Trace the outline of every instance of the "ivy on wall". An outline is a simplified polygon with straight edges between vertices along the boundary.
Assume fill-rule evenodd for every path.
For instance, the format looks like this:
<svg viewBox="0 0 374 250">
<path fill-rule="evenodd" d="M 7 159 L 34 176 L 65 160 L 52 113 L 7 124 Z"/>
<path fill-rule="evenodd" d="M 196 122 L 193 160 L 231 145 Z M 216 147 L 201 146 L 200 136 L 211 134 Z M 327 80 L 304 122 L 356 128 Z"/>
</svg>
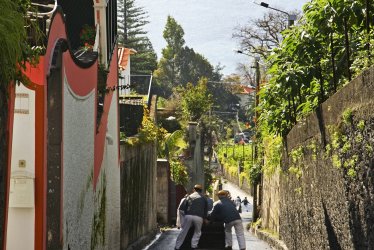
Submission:
<svg viewBox="0 0 374 250">
<path fill-rule="evenodd" d="M 106 188 L 107 183 L 106 180 L 106 174 L 104 169 L 103 171 L 100 180 L 100 185 L 98 189 L 96 191 L 94 199 L 95 203 L 95 207 L 93 220 L 92 224 L 91 243 L 91 250 L 93 250 L 98 248 L 98 246 L 104 246 L 105 244 L 105 235 L 106 213 L 106 197 L 107 199 Z"/>
<path fill-rule="evenodd" d="M 309 156 L 313 162 L 317 161 L 318 153 L 322 156 L 324 160 L 330 160 L 333 167 L 343 170 L 345 175 L 351 180 L 355 179 L 360 168 L 360 162 L 363 162 L 365 157 L 373 157 L 373 146 L 368 135 L 367 126 L 368 121 L 356 117 L 355 113 L 358 109 L 347 108 L 341 113 L 340 120 L 337 125 L 327 125 L 327 134 L 329 141 L 324 148 L 314 138 L 305 144 L 292 149 L 289 155 L 290 162 L 287 171 L 298 179 L 302 177 L 305 166 L 306 156 Z"/>
</svg>

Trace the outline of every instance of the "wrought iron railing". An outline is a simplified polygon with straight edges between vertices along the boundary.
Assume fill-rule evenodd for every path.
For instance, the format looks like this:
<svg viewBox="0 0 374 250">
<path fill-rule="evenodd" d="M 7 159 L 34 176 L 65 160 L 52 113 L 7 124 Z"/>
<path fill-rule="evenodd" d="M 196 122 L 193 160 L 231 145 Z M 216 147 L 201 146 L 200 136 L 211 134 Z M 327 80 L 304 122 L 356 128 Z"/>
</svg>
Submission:
<svg viewBox="0 0 374 250">
<path fill-rule="evenodd" d="M 116 43 L 117 35 L 117 1 L 115 0 L 107 0 L 106 15 L 106 22 L 107 28 L 106 26 L 107 38 L 107 52 L 108 64 L 110 63 Z"/>
</svg>

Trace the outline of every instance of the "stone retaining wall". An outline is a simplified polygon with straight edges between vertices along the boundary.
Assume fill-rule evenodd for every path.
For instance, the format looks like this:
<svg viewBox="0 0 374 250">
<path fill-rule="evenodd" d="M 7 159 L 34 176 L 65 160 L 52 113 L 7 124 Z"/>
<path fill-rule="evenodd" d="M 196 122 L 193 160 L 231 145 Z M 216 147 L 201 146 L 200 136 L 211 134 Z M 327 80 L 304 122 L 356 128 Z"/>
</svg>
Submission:
<svg viewBox="0 0 374 250">
<path fill-rule="evenodd" d="M 279 234 L 279 219 L 280 197 L 280 191 L 279 193 L 280 185 L 280 174 L 276 169 L 276 172 L 271 175 L 263 175 L 262 183 L 263 187 L 263 194 L 261 210 L 261 216 L 262 220 L 261 227 L 268 229 L 277 234 Z"/>
<path fill-rule="evenodd" d="M 282 165 L 283 171 L 280 177 L 280 237 L 286 244 L 289 249 L 372 249 L 374 245 L 374 160 L 373 156 L 374 142 L 374 105 L 373 101 L 374 85 L 374 69 L 372 68 L 347 85 L 321 105 L 319 112 L 315 112 L 299 123 L 292 129 L 287 137 L 287 144 Z"/>
</svg>

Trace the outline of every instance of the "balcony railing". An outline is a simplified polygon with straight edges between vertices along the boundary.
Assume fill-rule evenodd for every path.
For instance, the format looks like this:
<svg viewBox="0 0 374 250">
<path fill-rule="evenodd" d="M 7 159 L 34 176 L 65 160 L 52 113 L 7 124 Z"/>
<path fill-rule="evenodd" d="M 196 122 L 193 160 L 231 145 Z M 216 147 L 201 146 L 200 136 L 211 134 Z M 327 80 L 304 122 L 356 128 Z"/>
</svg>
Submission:
<svg viewBox="0 0 374 250">
<path fill-rule="evenodd" d="M 110 63 L 114 48 L 116 44 L 117 34 L 117 1 L 115 0 L 107 0 L 106 15 L 106 22 L 107 30 L 106 28 L 107 34 L 107 52 L 108 64 Z"/>
<path fill-rule="evenodd" d="M 31 2 L 31 7 L 27 13 L 27 22 L 28 24 L 26 28 L 27 30 L 29 44 L 32 46 L 45 47 L 47 42 L 47 36 L 49 29 L 51 18 L 53 14 L 56 10 L 58 5 L 56 0 L 43 0 L 45 1 L 39 0 L 39 1 L 35 0 Z"/>
</svg>

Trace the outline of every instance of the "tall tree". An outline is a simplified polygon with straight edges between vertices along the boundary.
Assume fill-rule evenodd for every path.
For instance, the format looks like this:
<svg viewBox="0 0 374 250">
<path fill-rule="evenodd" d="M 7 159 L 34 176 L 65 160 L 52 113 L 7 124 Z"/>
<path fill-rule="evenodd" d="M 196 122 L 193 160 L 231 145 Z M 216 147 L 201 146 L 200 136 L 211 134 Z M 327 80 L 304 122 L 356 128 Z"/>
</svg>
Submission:
<svg viewBox="0 0 374 250">
<path fill-rule="evenodd" d="M 185 85 L 189 82 L 196 84 L 201 77 L 206 77 L 206 78 L 214 80 L 213 78 L 214 68 L 204 56 L 200 54 L 195 52 L 192 48 L 185 46 L 181 51 L 179 58 L 178 64 L 180 68 L 180 84 Z"/>
<path fill-rule="evenodd" d="M 172 89 L 178 86 L 186 86 L 188 82 L 196 85 L 201 78 L 204 77 L 212 81 L 219 81 L 222 76 L 220 72 L 221 68 L 220 65 L 213 67 L 207 59 L 202 55 L 185 45 L 184 34 L 183 28 L 179 25 L 173 17 L 168 16 L 163 35 L 168 45 L 162 50 L 162 57 L 159 62 L 157 70 L 155 72 L 155 76 L 160 84 L 160 86 L 163 90 L 163 95 L 167 97 L 171 95 Z"/>
<path fill-rule="evenodd" d="M 250 20 L 247 25 L 236 27 L 232 37 L 239 41 L 240 46 L 243 51 L 247 51 L 251 53 L 259 55 L 266 58 L 270 51 L 274 48 L 279 46 L 282 40 L 281 32 L 287 28 L 285 20 L 285 16 L 283 13 L 275 12 L 267 12 L 262 18 L 254 19 Z"/>
<path fill-rule="evenodd" d="M 180 81 L 180 72 L 177 61 L 181 51 L 182 51 L 185 41 L 183 37 L 184 36 L 184 32 L 183 28 L 179 25 L 173 17 L 168 16 L 164 31 L 163 32 L 163 36 L 167 43 L 166 47 L 162 49 L 162 57 L 159 62 L 157 69 L 155 72 L 155 76 L 160 85 L 163 90 L 162 96 L 170 96 L 172 92 L 172 88 L 178 85 Z"/>
<path fill-rule="evenodd" d="M 127 48 L 135 49 L 138 52 L 131 56 L 131 76 L 131 85 L 136 91 L 142 94 L 148 90 L 148 85 L 150 78 L 150 76 L 157 66 L 157 56 L 144 28 L 149 22 L 147 13 L 143 7 L 138 7 L 135 0 L 118 0 L 118 40 L 119 44 Z"/>
<path fill-rule="evenodd" d="M 9 108 L 9 91 L 10 87 L 21 74 L 20 69 L 21 65 L 24 65 L 24 60 L 28 50 L 26 33 L 25 29 L 24 16 L 29 5 L 29 1 L 0 0 L 0 56 L 0 140 L 0 248 L 2 249 L 4 245 L 4 239 L 5 211 L 7 186 L 8 166 L 8 161 L 9 157 L 8 153 L 9 145 L 7 130 L 7 124 L 9 116 L 8 112 Z"/>
</svg>

